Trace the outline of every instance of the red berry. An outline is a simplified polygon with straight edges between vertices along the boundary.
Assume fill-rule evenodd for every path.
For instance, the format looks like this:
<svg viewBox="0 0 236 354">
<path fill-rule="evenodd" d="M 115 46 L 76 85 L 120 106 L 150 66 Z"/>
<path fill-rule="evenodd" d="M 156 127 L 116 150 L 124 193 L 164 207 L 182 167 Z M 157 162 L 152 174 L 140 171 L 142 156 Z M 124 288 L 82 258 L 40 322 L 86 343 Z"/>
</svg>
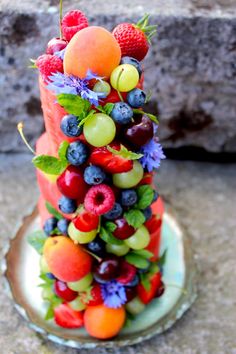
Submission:
<svg viewBox="0 0 236 354">
<path fill-rule="evenodd" d="M 157 290 L 161 285 L 162 281 L 161 280 L 161 272 L 158 272 L 151 277 L 150 281 L 150 285 L 151 285 L 149 290 L 146 290 L 142 284 L 140 283 L 138 284 L 137 289 L 138 295 L 143 303 L 146 304 L 150 303 L 152 299 L 156 296 Z"/>
<path fill-rule="evenodd" d="M 127 287 L 129 286 L 125 287 L 126 297 L 127 298 L 127 302 L 131 301 L 135 296 L 136 298 L 137 292 L 135 287 Z"/>
<path fill-rule="evenodd" d="M 62 32 L 64 40 L 65 39 L 69 42 L 73 36 L 78 32 L 84 28 L 88 27 L 88 21 L 84 13 L 78 10 L 72 10 L 74 11 L 69 11 L 63 18 L 61 24 Z"/>
<path fill-rule="evenodd" d="M 97 215 L 101 215 L 106 213 L 112 209 L 114 205 L 115 201 L 115 197 L 113 191 L 108 185 L 102 184 L 96 186 L 92 186 L 87 193 L 85 197 L 84 202 L 85 209 L 93 214 Z"/>
<path fill-rule="evenodd" d="M 54 290 L 57 296 L 63 299 L 64 300 L 69 302 L 74 300 L 78 295 L 78 293 L 70 289 L 65 282 L 58 280 L 56 280 L 54 284 Z"/>
<path fill-rule="evenodd" d="M 154 232 L 160 227 L 162 223 L 162 219 L 159 217 L 155 215 L 153 215 L 149 220 L 145 222 L 145 226 L 146 226 L 150 234 L 152 234 Z"/>
<path fill-rule="evenodd" d="M 161 283 L 157 290 L 156 295 L 155 293 L 155 297 L 157 297 L 157 298 L 162 296 L 165 291 L 165 286 L 163 282 L 161 280 Z"/>
<path fill-rule="evenodd" d="M 77 199 L 79 203 L 80 202 L 82 203 L 84 199 L 86 193 L 88 189 L 88 187 L 84 180 L 83 176 L 83 172 L 80 168 L 70 165 L 57 179 L 57 186 L 61 193 L 65 196 L 72 199 Z"/>
<path fill-rule="evenodd" d="M 130 171 L 133 167 L 133 161 L 129 160 L 117 155 L 113 155 L 107 148 L 108 147 L 103 147 L 99 148 L 95 148 L 92 152 L 90 156 L 89 161 L 91 164 L 94 164 L 101 167 L 107 172 L 113 174 L 117 173 L 121 173 Z M 110 147 L 116 150 L 120 150 L 121 147 L 119 143 L 113 143 L 109 145 Z"/>
<path fill-rule="evenodd" d="M 134 278 L 137 272 L 136 267 L 130 264 L 124 260 L 123 260 L 121 264 L 120 271 L 120 276 L 117 278 L 116 279 L 118 282 L 124 285 L 126 285 L 131 282 Z"/>
<path fill-rule="evenodd" d="M 94 272 L 95 279 L 100 282 L 107 281 L 109 281 L 117 277 L 119 273 L 120 267 L 120 261 L 119 257 L 113 256 L 109 256 L 111 257 L 107 257 L 104 259 L 95 267 Z"/>
<path fill-rule="evenodd" d="M 47 45 L 46 54 L 50 54 L 53 55 L 53 54 L 62 50 L 66 48 L 68 42 L 63 39 L 59 38 L 52 38 L 48 43 Z"/>
<path fill-rule="evenodd" d="M 114 232 L 113 231 L 113 235 L 117 238 L 122 240 L 126 239 L 130 237 L 135 233 L 135 229 L 127 223 L 126 219 L 124 218 L 120 218 L 115 220 L 114 221 L 115 225 L 116 223 L 116 228 Z"/>
<path fill-rule="evenodd" d="M 89 231 L 97 229 L 99 224 L 99 216 L 92 214 L 85 210 L 83 210 L 73 221 L 74 224 L 77 229 L 83 232 L 89 232 Z"/>
<path fill-rule="evenodd" d="M 99 284 L 95 283 L 92 288 L 91 290 L 91 294 L 92 298 L 88 303 L 85 304 L 88 306 L 95 306 L 99 305 L 103 303 L 103 300 L 101 292 L 101 288 Z"/>
<path fill-rule="evenodd" d="M 70 308 L 68 304 L 64 303 L 54 309 L 54 317 L 56 324 L 64 328 L 78 328 L 83 326 L 83 312 L 76 311 Z"/>
<path fill-rule="evenodd" d="M 111 89 L 111 91 L 109 95 L 105 98 L 100 100 L 102 106 L 106 104 L 107 103 L 113 103 L 120 102 L 120 98 L 117 92 L 117 90 L 113 89 Z M 125 101 L 126 99 L 127 93 L 121 93 L 122 96 Z"/>
<path fill-rule="evenodd" d="M 49 76 L 50 76 L 54 73 L 58 72 L 62 72 L 63 74 L 63 64 L 62 60 L 58 57 L 54 55 L 46 54 L 40 55 L 37 59 L 35 63 L 40 72 L 41 75 L 44 81 L 45 82 L 46 82 L 50 81 Z"/>
</svg>

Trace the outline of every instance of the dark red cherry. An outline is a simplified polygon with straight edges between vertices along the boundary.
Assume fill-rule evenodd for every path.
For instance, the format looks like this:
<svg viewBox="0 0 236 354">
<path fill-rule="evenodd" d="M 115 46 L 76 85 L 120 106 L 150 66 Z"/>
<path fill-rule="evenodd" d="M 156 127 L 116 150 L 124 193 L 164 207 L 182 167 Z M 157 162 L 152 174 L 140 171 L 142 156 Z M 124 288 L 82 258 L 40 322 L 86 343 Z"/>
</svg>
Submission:
<svg viewBox="0 0 236 354">
<path fill-rule="evenodd" d="M 66 169 L 57 179 L 57 184 L 58 188 L 62 194 L 68 198 L 73 199 L 77 199 L 78 201 L 79 202 L 83 202 L 86 193 L 88 189 L 88 187 L 84 180 L 83 175 L 83 171 L 79 168 L 74 166 L 70 166 L 66 168 Z"/>
<path fill-rule="evenodd" d="M 127 300 L 127 302 L 131 301 L 137 294 L 137 292 L 136 287 L 125 287 L 126 296 Z"/>
<path fill-rule="evenodd" d="M 127 140 L 136 147 L 140 147 L 144 145 L 152 138 L 154 134 L 152 121 L 146 116 L 145 115 L 141 116 L 140 115 L 135 117 L 135 121 L 128 126 L 124 132 L 124 135 Z"/>
<path fill-rule="evenodd" d="M 65 282 L 58 280 L 56 280 L 54 284 L 54 291 L 56 295 L 64 300 L 69 302 L 74 300 L 78 295 L 78 293 L 70 289 Z"/>
<path fill-rule="evenodd" d="M 47 45 L 46 54 L 50 54 L 53 55 L 53 54 L 62 50 L 67 47 L 68 42 L 63 39 L 57 38 L 52 38 L 48 43 Z"/>
<path fill-rule="evenodd" d="M 135 233 L 135 229 L 127 223 L 126 219 L 124 218 L 120 218 L 115 220 L 114 221 L 115 225 L 116 223 L 116 228 L 114 232 L 113 233 L 114 236 L 119 239 L 122 240 L 126 239 L 133 235 Z"/>
<path fill-rule="evenodd" d="M 120 262 L 118 257 L 112 256 L 113 257 L 108 257 L 106 258 L 101 262 L 97 265 L 94 271 L 96 281 L 97 281 L 101 280 L 102 282 L 105 281 L 109 281 L 115 278 L 119 275 Z"/>
</svg>

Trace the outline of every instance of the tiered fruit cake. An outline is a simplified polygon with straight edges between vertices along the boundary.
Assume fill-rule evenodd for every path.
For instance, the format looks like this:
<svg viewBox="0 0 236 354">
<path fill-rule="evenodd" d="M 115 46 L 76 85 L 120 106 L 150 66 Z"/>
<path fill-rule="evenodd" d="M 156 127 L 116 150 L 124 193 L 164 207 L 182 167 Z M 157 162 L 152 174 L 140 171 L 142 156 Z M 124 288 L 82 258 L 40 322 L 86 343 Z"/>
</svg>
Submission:
<svg viewBox="0 0 236 354">
<path fill-rule="evenodd" d="M 33 162 L 37 169 L 37 176 L 41 195 L 38 206 L 43 229 L 29 236 L 29 241 L 41 255 L 40 264 L 42 284 L 42 298 L 49 304 L 45 320 L 54 320 L 57 325 L 66 328 L 79 328 L 83 326 L 91 336 L 101 339 L 110 338 L 118 334 L 127 322 L 145 309 L 153 298 L 161 296 L 164 291 L 161 263 L 159 252 L 163 209 L 161 200 L 152 183 L 154 169 L 158 168 L 164 156 L 156 134 L 158 123 L 156 117 L 145 112 L 145 103 L 149 100 L 143 89 L 143 60 L 149 50 L 149 38 L 155 31 L 155 26 L 148 26 L 148 14 L 136 25 L 125 23 L 120 24 L 111 32 L 99 26 L 89 26 L 87 18 L 81 11 L 75 10 L 66 14 L 61 22 L 61 37 L 50 39 L 45 53 L 34 62 L 39 71 L 39 81 L 46 131 L 38 140 Z"/>
</svg>

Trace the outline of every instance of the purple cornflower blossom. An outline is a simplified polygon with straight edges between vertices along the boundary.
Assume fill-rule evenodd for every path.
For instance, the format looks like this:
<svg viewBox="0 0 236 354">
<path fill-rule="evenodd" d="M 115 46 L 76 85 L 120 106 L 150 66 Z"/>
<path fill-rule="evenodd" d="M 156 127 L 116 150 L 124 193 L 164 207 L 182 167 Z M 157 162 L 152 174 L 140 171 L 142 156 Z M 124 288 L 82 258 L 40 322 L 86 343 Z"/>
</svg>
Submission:
<svg viewBox="0 0 236 354">
<path fill-rule="evenodd" d="M 162 159 L 165 159 L 166 157 L 163 152 L 163 150 L 158 138 L 159 137 L 153 137 L 149 142 L 142 147 L 140 151 L 143 155 L 143 156 L 140 161 L 143 167 L 143 168 L 147 168 L 148 172 L 154 171 L 152 170 L 155 169 L 159 168 Z M 154 132 L 156 135 L 158 127 L 158 126 L 154 124 Z"/>
<path fill-rule="evenodd" d="M 106 306 L 110 308 L 118 308 L 125 304 L 127 300 L 126 294 L 124 286 L 120 284 L 117 281 L 113 280 L 111 281 L 101 285 L 101 289 L 102 297 Z"/>
<path fill-rule="evenodd" d="M 96 106 L 99 105 L 99 100 L 103 94 L 92 91 L 89 87 L 89 81 L 92 79 L 101 80 L 102 78 L 92 73 L 89 69 L 86 76 L 84 80 L 72 75 L 68 75 L 58 72 L 52 74 L 49 78 L 50 81 L 48 83 L 47 88 L 52 91 L 56 94 L 69 94 L 78 95 L 87 100 L 92 104 Z"/>
</svg>

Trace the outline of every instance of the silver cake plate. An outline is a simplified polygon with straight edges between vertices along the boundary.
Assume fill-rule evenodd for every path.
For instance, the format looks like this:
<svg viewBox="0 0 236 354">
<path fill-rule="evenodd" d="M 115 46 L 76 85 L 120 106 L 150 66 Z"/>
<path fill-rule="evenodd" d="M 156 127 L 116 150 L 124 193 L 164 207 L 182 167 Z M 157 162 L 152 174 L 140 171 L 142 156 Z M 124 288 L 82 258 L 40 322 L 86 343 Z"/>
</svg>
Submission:
<svg viewBox="0 0 236 354">
<path fill-rule="evenodd" d="M 162 231 L 161 254 L 167 249 L 166 259 L 163 271 L 163 278 L 166 285 L 166 289 L 162 297 L 153 300 L 140 315 L 137 316 L 130 326 L 123 329 L 118 336 L 113 339 L 104 341 L 94 339 L 88 335 L 84 329 L 64 329 L 54 324 L 53 320 L 45 322 L 44 317 L 46 309 L 46 305 L 41 298 L 41 288 L 38 286 L 40 282 L 39 275 L 39 256 L 36 252 L 27 242 L 27 235 L 33 231 L 39 229 L 39 217 L 35 210 L 31 215 L 25 218 L 23 224 L 10 244 L 3 267 L 6 281 L 6 287 L 8 295 L 12 297 L 16 308 L 21 315 L 26 319 L 30 327 L 48 339 L 59 344 L 74 348 L 118 347 L 135 344 L 151 338 L 155 335 L 159 334 L 168 329 L 188 310 L 196 298 L 196 270 L 189 241 L 182 229 L 174 218 L 168 213 L 164 214 Z"/>
</svg>

